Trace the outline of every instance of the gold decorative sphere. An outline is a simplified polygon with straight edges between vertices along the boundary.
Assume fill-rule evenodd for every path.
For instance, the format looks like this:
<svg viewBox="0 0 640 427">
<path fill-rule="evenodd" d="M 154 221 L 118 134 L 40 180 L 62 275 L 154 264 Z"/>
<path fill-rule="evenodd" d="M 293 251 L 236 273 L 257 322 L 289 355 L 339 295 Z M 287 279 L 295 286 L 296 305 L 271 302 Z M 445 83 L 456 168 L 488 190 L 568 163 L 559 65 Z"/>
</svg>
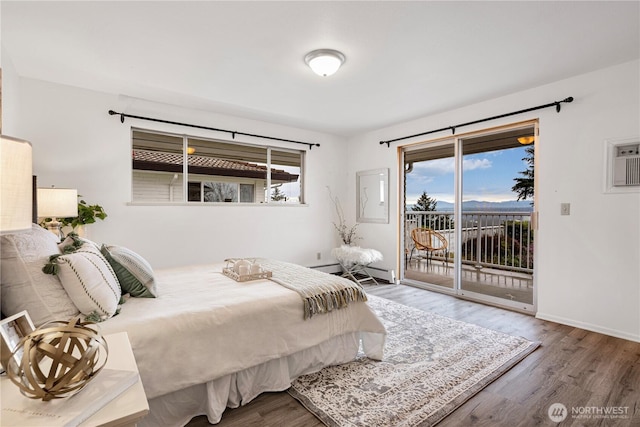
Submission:
<svg viewBox="0 0 640 427">
<path fill-rule="evenodd" d="M 79 316 L 67 322 L 63 321 L 53 321 L 45 324 L 23 337 L 12 354 L 7 365 L 7 374 L 11 381 L 19 387 L 23 395 L 33 399 L 40 399 L 44 401 L 72 396 L 79 391 L 101 371 L 107 361 L 108 347 L 106 342 L 97 330 L 95 324 L 88 322 L 81 322 Z"/>
</svg>

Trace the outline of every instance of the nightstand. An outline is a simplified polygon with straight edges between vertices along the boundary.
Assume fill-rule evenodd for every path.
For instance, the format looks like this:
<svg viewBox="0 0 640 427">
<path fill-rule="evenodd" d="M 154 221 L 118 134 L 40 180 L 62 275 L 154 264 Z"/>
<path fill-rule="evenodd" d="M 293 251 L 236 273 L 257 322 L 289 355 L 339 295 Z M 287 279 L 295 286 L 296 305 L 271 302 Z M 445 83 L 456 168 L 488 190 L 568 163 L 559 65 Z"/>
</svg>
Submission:
<svg viewBox="0 0 640 427">
<path fill-rule="evenodd" d="M 141 381 L 139 380 L 128 388 L 124 392 L 108 403 L 81 424 L 82 427 L 95 427 L 99 426 L 110 427 L 116 427 L 133 426 L 149 412 L 149 407 Z M 137 365 L 126 332 L 103 336 L 109 345 L 109 355 L 104 369 L 112 369 L 138 372 Z M 1 381 L 2 394 L 8 393 L 19 394 L 19 390 L 6 376 L 2 376 Z M 3 419 L 2 426 L 21 425 L 20 416 L 16 416 L 13 420 Z M 30 404 L 36 401 L 27 398 L 23 399 Z M 46 408 L 47 402 L 36 402 Z M 4 412 L 5 399 L 2 399 L 2 407 Z M 54 419 L 48 426 L 55 426 Z"/>
<path fill-rule="evenodd" d="M 149 412 L 148 402 L 143 387 L 142 382 L 139 380 L 120 396 L 108 404 L 84 422 L 79 425 L 83 427 L 96 426 L 112 427 L 129 426 L 133 426 Z M 126 332 L 122 332 L 103 336 L 109 345 L 109 356 L 105 368 L 139 371 L 129 342 L 128 336 Z"/>
</svg>

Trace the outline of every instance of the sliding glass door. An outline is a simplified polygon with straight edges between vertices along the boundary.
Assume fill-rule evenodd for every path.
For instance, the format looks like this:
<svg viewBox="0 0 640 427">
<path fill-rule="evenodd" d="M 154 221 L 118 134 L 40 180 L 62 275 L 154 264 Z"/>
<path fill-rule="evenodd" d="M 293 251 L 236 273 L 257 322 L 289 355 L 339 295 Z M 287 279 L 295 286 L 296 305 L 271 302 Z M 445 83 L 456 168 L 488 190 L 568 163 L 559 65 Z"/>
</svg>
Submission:
<svg viewBox="0 0 640 427">
<path fill-rule="evenodd" d="M 461 238 L 460 255 L 462 267 L 461 272 L 460 290 L 462 294 L 498 303 L 533 306 L 533 230 L 531 226 L 531 218 L 533 211 L 533 165 L 534 145 L 519 143 L 518 138 L 525 142 L 534 134 L 534 127 L 522 128 L 459 139 L 462 156 Z M 516 185 L 530 175 L 531 179 L 531 189 Z M 526 195 L 526 200 L 520 199 Z"/>
<path fill-rule="evenodd" d="M 536 122 L 491 132 L 477 133 L 405 147 L 403 151 L 405 201 L 402 205 L 405 260 L 402 278 L 403 282 L 525 311 L 535 311 L 534 279 L 534 225 L 531 221 L 534 215 L 534 167 Z"/>
<path fill-rule="evenodd" d="M 455 216 L 454 212 L 455 192 L 455 148 L 453 140 L 446 140 L 429 146 L 407 151 L 404 156 L 405 174 L 405 193 L 406 197 L 404 217 L 405 231 L 405 278 L 454 291 L 454 270 L 453 265 Z"/>
</svg>

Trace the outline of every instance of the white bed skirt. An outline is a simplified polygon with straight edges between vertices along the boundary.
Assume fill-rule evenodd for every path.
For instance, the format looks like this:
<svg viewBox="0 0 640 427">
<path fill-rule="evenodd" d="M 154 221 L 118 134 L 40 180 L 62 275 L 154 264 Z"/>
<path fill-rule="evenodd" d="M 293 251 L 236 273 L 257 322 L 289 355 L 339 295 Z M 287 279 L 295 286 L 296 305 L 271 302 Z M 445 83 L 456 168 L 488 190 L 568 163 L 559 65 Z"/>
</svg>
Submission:
<svg viewBox="0 0 640 427">
<path fill-rule="evenodd" d="M 203 384 L 196 385 L 149 400 L 150 413 L 137 425 L 142 427 L 177 426 L 184 426 L 195 416 L 206 415 L 210 423 L 215 424 L 219 422 L 226 407 L 235 408 L 248 403 L 263 392 L 283 391 L 290 387 L 292 381 L 299 376 L 317 371 L 326 366 L 341 364 L 354 360 L 359 350 L 361 337 L 364 346 L 381 349 L 384 345 L 384 337 L 379 334 L 355 332 L 333 338 L 314 347 L 231 374 L 222 377 Z"/>
</svg>

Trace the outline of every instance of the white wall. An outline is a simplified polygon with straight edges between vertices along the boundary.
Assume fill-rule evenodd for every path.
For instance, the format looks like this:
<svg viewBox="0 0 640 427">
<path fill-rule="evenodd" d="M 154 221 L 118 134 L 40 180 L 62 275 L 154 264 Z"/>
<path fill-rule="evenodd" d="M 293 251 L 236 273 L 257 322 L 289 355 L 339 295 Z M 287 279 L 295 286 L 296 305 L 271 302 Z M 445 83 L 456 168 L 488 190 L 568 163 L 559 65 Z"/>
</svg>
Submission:
<svg viewBox="0 0 640 427">
<path fill-rule="evenodd" d="M 355 173 L 360 170 L 387 167 L 391 169 L 391 200 L 398 200 L 397 144 L 379 145 L 380 141 L 440 128 L 544 104 L 573 96 L 576 100 L 570 104 L 563 104 L 561 114 L 551 108 L 458 129 L 457 134 L 539 117 L 540 137 L 536 152 L 537 198 L 540 228 L 536 237 L 536 282 L 538 302 L 538 317 L 633 340 L 640 341 L 640 194 L 607 194 L 603 193 L 604 141 L 608 138 L 640 137 L 640 69 L 638 60 L 515 94 L 351 138 L 349 142 L 349 199 L 355 198 Z M 398 215 L 393 215 L 389 225 L 361 224 L 359 229 L 364 238 L 363 245 L 379 248 L 385 256 L 384 267 L 397 268 L 396 235 L 398 228 Z M 571 216 L 560 216 L 561 202 L 571 202 Z M 409 143 L 446 136 L 445 132 L 402 142 Z M 355 218 L 355 212 L 349 211 L 349 218 Z"/>
<path fill-rule="evenodd" d="M 102 204 L 109 217 L 87 227 L 87 237 L 98 242 L 126 246 L 144 256 L 156 268 L 219 261 L 229 257 L 271 257 L 310 266 L 330 263 L 330 250 L 338 244 L 337 236 L 333 229 L 334 213 L 326 188 L 328 184 L 342 199 L 346 177 L 346 148 L 343 140 L 330 135 L 148 102 L 24 78 L 20 82 L 20 112 L 16 135 L 33 143 L 34 169 L 39 185 L 76 188 L 89 204 Z M 130 130 L 131 126 L 209 137 L 231 139 L 229 134 L 130 119 L 121 124 L 118 116 L 108 116 L 109 108 L 119 112 L 304 141 L 321 143 L 306 154 L 306 206 L 149 206 L 131 205 L 131 149 Z M 263 144 L 268 141 L 237 136 L 235 140 Z M 301 148 L 305 146 L 274 142 L 274 146 Z M 322 260 L 316 260 L 317 251 L 322 253 Z"/>
<path fill-rule="evenodd" d="M 2 134 L 9 136 L 18 137 L 16 133 L 17 124 L 18 106 L 20 101 L 19 90 L 19 78 L 10 57 L 5 53 L 3 49 L 0 49 L 0 66 L 2 70 Z"/>
</svg>

